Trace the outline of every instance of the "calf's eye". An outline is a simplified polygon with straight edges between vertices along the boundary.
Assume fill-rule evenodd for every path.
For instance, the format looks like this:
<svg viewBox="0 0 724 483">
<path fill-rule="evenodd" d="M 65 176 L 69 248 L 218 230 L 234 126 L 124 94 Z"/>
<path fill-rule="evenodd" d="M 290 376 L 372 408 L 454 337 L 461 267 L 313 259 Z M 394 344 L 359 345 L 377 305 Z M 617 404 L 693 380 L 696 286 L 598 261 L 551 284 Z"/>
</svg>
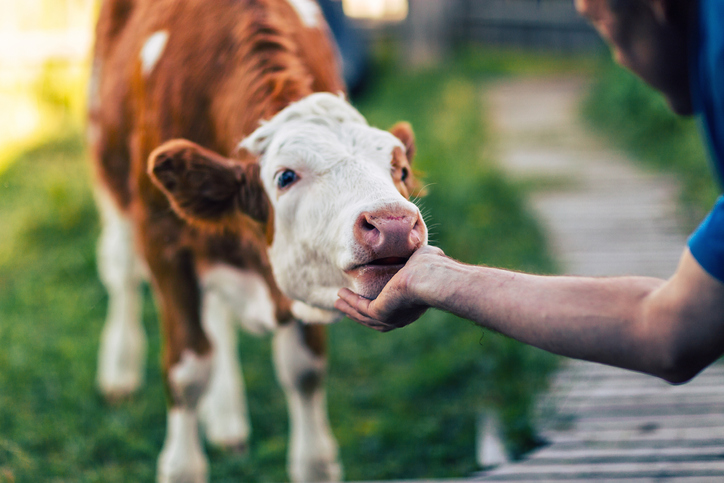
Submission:
<svg viewBox="0 0 724 483">
<path fill-rule="evenodd" d="M 404 167 L 401 170 L 401 180 L 402 182 L 406 181 L 409 175 L 409 171 L 408 168 Z"/>
<path fill-rule="evenodd" d="M 288 168 L 280 173 L 277 177 L 277 185 L 279 189 L 283 189 L 289 186 L 294 183 L 298 179 L 298 175 L 293 171 Z"/>
</svg>

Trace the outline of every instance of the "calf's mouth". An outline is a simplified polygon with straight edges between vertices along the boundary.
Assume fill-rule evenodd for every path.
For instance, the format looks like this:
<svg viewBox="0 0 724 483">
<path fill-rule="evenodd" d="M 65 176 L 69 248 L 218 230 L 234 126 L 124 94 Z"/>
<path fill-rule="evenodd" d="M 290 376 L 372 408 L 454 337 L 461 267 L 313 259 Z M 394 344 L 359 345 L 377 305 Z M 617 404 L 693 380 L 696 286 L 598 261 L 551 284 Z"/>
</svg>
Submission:
<svg viewBox="0 0 724 483">
<path fill-rule="evenodd" d="M 373 299 L 377 297 L 384 287 L 407 262 L 412 254 L 406 255 L 387 256 L 376 258 L 357 265 L 345 271 L 352 284 L 352 290 L 366 298 Z"/>
<path fill-rule="evenodd" d="M 386 257 L 373 260 L 365 265 L 374 266 L 387 266 L 404 265 L 409 259 L 409 257 Z"/>
</svg>

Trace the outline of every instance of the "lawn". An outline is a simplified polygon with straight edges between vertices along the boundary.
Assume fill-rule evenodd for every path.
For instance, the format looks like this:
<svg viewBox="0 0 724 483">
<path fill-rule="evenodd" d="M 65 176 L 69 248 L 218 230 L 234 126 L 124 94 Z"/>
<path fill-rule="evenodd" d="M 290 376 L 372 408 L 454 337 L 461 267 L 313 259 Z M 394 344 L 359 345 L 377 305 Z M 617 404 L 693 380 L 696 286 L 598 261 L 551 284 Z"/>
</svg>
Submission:
<svg viewBox="0 0 724 483">
<path fill-rule="evenodd" d="M 0 481 L 113 482 L 152 481 L 165 430 L 165 404 L 161 381 L 157 319 L 150 295 L 145 298 L 144 323 L 150 338 L 146 388 L 132 399 L 113 406 L 104 402 L 94 387 L 96 354 L 107 298 L 95 272 L 95 245 L 99 228 L 90 188 L 90 171 L 79 122 L 66 115 L 63 129 L 55 129 L 40 142 L 14 158 L 0 176 L 0 428 Z M 474 444 L 477 418 L 482 410 L 493 408 L 501 414 L 510 454 L 519 455 L 537 444 L 531 416 L 535 395 L 545 388 L 556 358 L 441 312 L 431 311 L 419 322 L 403 330 L 382 335 L 346 320 L 330 328 L 329 411 L 334 433 L 339 441 L 347 480 L 462 477 L 476 471 Z M 386 127 L 403 118 L 412 122 L 418 136 L 418 154 L 414 166 L 423 173 L 430 194 L 419 201 L 432 232 L 432 242 L 460 260 L 548 274 L 555 269 L 535 220 L 526 212 L 520 188 L 507 183 L 484 153 L 488 140 L 480 97 L 481 82 L 488 76 L 528 70 L 535 62 L 515 62 L 509 54 L 467 54 L 455 61 L 420 72 L 402 74 L 387 61 L 376 65 L 372 85 L 356 103 L 372 124 Z M 287 413 L 281 390 L 274 381 L 269 340 L 243 335 L 239 343 L 253 427 L 250 453 L 242 457 L 208 448 L 213 481 L 285 481 L 286 477 Z"/>
</svg>

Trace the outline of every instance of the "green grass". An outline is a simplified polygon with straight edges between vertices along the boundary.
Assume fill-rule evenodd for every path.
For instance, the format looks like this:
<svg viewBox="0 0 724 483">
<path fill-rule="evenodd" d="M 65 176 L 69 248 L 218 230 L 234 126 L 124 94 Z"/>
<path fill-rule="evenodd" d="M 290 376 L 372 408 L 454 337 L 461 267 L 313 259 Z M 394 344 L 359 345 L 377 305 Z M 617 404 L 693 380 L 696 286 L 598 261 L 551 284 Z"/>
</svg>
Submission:
<svg viewBox="0 0 724 483">
<path fill-rule="evenodd" d="M 0 428 L 0 481 L 110 482 L 153 481 L 156 461 L 165 433 L 165 407 L 159 364 L 159 336 L 155 312 L 148 296 L 144 311 L 150 353 L 146 388 L 131 400 L 111 407 L 94 390 L 96 354 L 107 298 L 95 272 L 95 244 L 99 229 L 90 189 L 88 161 L 78 130 L 71 129 L 20 155 L 0 177 Z M 556 358 L 440 312 L 431 311 L 418 324 L 384 335 L 345 320 L 329 329 L 330 359 L 328 398 L 331 423 L 340 445 L 347 480 L 461 477 L 477 470 L 474 455 L 475 422 L 481 410 L 495 407 L 502 416 L 510 452 L 517 456 L 537 443 L 530 413 L 535 395 L 545 388 Z M 403 118 L 412 121 L 419 139 L 415 167 L 424 172 L 430 194 L 421 201 L 433 233 L 432 240 L 451 255 L 462 260 L 536 272 L 553 272 L 540 231 L 524 207 L 520 191 L 506 182 L 483 154 L 488 141 L 478 87 L 486 72 L 505 73 L 508 68 L 481 68 L 482 57 L 461 61 L 419 73 L 399 73 L 386 64 L 379 66 L 370 92 L 357 103 L 372 124 L 386 127 Z M 287 412 L 283 396 L 274 379 L 268 340 L 243 335 L 239 341 L 254 433 L 249 456 L 239 457 L 208 448 L 213 481 L 286 481 Z"/>
<path fill-rule="evenodd" d="M 718 192 L 713 173 L 708 164 L 708 156 L 695 119 L 679 117 L 672 113 L 663 97 L 626 70 L 607 60 L 600 63 L 594 84 L 584 106 L 584 116 L 616 146 L 630 152 L 647 166 L 673 174 L 681 183 L 681 203 L 684 213 L 683 220 L 689 220 L 690 228 L 694 228 L 713 204 Z"/>
</svg>

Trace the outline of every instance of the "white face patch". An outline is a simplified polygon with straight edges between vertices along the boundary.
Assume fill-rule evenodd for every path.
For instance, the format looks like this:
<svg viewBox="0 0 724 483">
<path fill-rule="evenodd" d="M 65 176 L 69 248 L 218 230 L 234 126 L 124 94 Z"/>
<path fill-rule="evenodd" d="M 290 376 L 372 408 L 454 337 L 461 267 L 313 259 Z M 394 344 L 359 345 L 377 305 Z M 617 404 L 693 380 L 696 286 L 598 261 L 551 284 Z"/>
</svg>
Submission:
<svg viewBox="0 0 724 483">
<path fill-rule="evenodd" d="M 403 149 L 402 142 L 389 132 L 370 127 L 359 113 L 341 97 L 326 93 L 317 93 L 289 106 L 243 141 L 241 146 L 260 156 L 261 177 L 274 209 L 274 240 L 269 252 L 274 275 L 281 290 L 294 299 L 317 308 L 332 310 L 339 289 L 343 287 L 355 288 L 346 272 L 359 264 L 368 263 L 364 251 L 354 237 L 354 226 L 361 213 L 387 209 L 419 216 L 419 209 L 399 193 L 392 178 L 392 155 L 396 148 Z M 288 170 L 296 173 L 296 180 L 287 187 L 280 187 L 281 174 Z"/>
<path fill-rule="evenodd" d="M 292 7 L 296 10 L 302 21 L 307 27 L 314 28 L 319 27 L 321 14 L 319 6 L 312 0 L 287 0 Z"/>
<path fill-rule="evenodd" d="M 161 56 L 167 43 L 169 35 L 167 31 L 164 30 L 153 33 L 145 42 L 140 52 L 140 58 L 142 71 L 143 75 L 147 75 L 151 73 Z"/>
</svg>

